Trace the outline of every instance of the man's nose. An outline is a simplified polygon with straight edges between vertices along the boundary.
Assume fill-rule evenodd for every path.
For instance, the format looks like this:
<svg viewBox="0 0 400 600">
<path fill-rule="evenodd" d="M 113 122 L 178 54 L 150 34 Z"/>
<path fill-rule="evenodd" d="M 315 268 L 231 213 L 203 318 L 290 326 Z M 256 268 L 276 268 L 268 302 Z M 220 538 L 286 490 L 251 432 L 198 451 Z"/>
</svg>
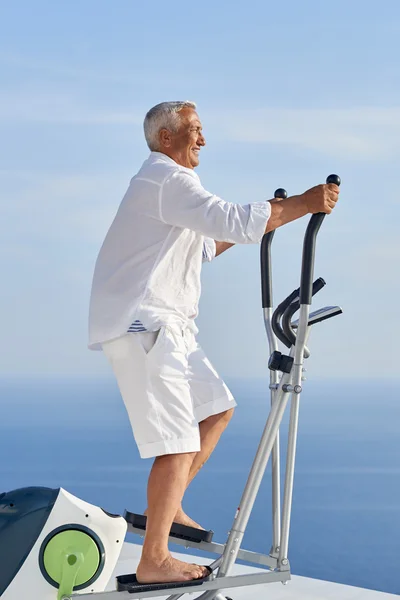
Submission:
<svg viewBox="0 0 400 600">
<path fill-rule="evenodd" d="M 198 144 L 201 146 L 205 146 L 206 144 L 206 142 L 204 137 L 201 133 L 198 138 Z"/>
</svg>

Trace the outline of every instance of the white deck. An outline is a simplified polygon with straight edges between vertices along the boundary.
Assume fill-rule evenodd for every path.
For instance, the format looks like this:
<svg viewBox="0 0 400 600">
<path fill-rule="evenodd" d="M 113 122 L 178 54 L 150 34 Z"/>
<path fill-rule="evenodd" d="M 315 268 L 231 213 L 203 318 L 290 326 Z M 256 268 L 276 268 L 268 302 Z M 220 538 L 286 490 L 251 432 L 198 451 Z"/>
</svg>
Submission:
<svg viewBox="0 0 400 600">
<path fill-rule="evenodd" d="M 284 586 L 281 582 L 227 590 L 227 594 L 235 600 L 393 600 L 398 597 L 397 595 L 373 591 L 355 587 L 297 576 L 293 575 L 291 580 Z M 114 576 L 123 574 L 134 573 L 141 553 L 141 546 L 130 543 L 124 543 L 118 564 L 107 590 L 111 591 L 115 589 L 114 582 Z M 232 574 L 255 573 L 263 570 L 260 569 L 236 564 Z M 193 555 L 188 556 L 180 553 L 173 552 L 173 555 L 182 560 L 193 562 L 198 560 L 200 564 L 208 564 L 204 557 L 196 559 Z M 195 598 L 200 594 L 193 594 L 189 598 Z"/>
</svg>

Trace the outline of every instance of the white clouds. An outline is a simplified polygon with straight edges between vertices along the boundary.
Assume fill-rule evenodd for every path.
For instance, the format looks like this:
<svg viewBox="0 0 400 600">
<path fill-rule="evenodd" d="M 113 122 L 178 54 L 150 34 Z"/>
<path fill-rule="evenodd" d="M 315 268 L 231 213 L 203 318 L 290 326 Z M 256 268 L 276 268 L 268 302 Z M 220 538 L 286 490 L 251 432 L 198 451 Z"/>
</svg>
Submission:
<svg viewBox="0 0 400 600">
<path fill-rule="evenodd" d="M 266 107 L 252 110 L 251 107 L 246 109 L 235 109 L 208 111 L 201 111 L 201 117 L 208 130 L 212 130 L 214 139 L 257 144 L 281 144 L 335 158 L 362 161 L 389 159 L 397 154 L 400 149 L 400 107 L 371 107 L 300 109 Z M 79 93 L 79 88 L 68 88 L 61 90 L 59 85 L 53 86 L 3 91 L 0 100 L 0 123 L 14 124 L 17 128 L 22 123 L 62 124 L 142 126 L 144 111 L 136 108 L 131 110 L 129 106 L 119 109 L 109 101 L 90 100 Z"/>
<path fill-rule="evenodd" d="M 15 70 L 31 72 L 47 77 L 67 79 L 81 79 L 85 81 L 89 80 L 93 82 L 117 83 L 121 84 L 127 81 L 127 73 L 119 73 L 114 70 L 102 68 L 101 70 L 94 69 L 93 65 L 74 67 L 56 62 L 51 62 L 48 58 L 44 61 L 39 58 L 34 58 L 13 53 L 3 53 L 0 56 L 0 63 L 6 67 Z"/>
<path fill-rule="evenodd" d="M 367 160 L 389 158 L 400 150 L 400 107 L 385 108 L 363 107 L 337 109 L 292 109 L 266 108 L 254 110 L 227 110 L 215 116 L 210 114 L 214 127 L 225 133 L 228 139 L 250 143 L 285 144 L 344 159 Z"/>
<path fill-rule="evenodd" d="M 129 125 L 142 125 L 143 119 L 141 112 L 111 110 L 82 99 L 79 94 L 67 89 L 63 91 L 49 87 L 45 89 L 28 88 L 22 91 L 2 91 L 0 98 L 0 123 L 13 124 L 18 127 L 25 123 L 77 124 L 100 125 L 124 124 Z"/>
<path fill-rule="evenodd" d="M 105 66 L 101 71 L 81 65 L 60 65 L 34 58 L 2 54 L 0 60 L 6 67 L 33 74 L 34 79 L 21 76 L 18 86 L 4 86 L 0 98 L 0 123 L 6 123 L 16 127 L 26 123 L 39 123 L 56 125 L 77 124 L 94 126 L 114 125 L 141 126 L 146 108 L 139 104 L 146 99 L 146 90 L 153 86 L 174 85 L 175 74 L 158 72 L 157 78 L 149 71 L 121 72 Z M 281 108 L 267 105 L 278 102 L 273 98 L 271 102 L 268 97 L 263 107 L 253 108 L 250 100 L 245 108 L 234 105 L 232 100 L 229 109 L 218 103 L 213 108 L 201 110 L 201 115 L 205 128 L 213 134 L 214 139 L 257 144 L 285 145 L 335 158 L 360 161 L 383 160 L 396 155 L 400 149 L 400 106 L 385 107 L 355 106 L 336 108 Z M 116 96 L 109 90 L 120 90 Z"/>
<path fill-rule="evenodd" d="M 79 85 L 83 84 L 86 86 L 89 81 L 91 85 L 116 86 L 123 90 L 129 85 L 146 87 L 172 84 L 176 87 L 182 83 L 182 77 L 179 71 L 166 69 L 155 74 L 154 70 L 146 68 L 145 64 L 139 64 L 134 60 L 122 63 L 118 60 L 118 64 L 111 58 L 107 65 L 104 60 L 99 64 L 94 64 L 93 61 L 88 62 L 72 63 L 70 56 L 67 62 L 62 62 L 47 54 L 45 58 L 39 56 L 29 56 L 16 53 L 0 51 L 0 66 L 14 71 L 24 75 L 29 74 L 34 75 L 37 80 L 41 77 L 47 82 L 52 81 L 59 85 L 61 81 Z M 209 82 L 209 74 L 200 78 L 203 84 Z M 199 75 L 196 73 L 196 81 L 199 82 Z M 187 74 L 185 81 L 191 77 Z"/>
</svg>

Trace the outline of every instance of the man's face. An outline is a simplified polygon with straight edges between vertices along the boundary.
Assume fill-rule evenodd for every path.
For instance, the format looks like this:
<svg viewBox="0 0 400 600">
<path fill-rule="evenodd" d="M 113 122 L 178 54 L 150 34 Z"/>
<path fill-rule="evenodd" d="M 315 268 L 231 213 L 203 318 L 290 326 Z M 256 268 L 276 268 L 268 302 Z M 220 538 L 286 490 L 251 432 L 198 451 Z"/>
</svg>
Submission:
<svg viewBox="0 0 400 600">
<path fill-rule="evenodd" d="M 205 145 L 205 140 L 202 133 L 202 125 L 198 115 L 194 109 L 190 108 L 184 108 L 178 114 L 180 118 L 180 125 L 176 134 L 165 129 L 160 131 L 160 140 L 163 152 L 169 156 L 179 164 L 185 167 L 194 169 L 199 163 L 199 156 L 200 148 Z"/>
</svg>

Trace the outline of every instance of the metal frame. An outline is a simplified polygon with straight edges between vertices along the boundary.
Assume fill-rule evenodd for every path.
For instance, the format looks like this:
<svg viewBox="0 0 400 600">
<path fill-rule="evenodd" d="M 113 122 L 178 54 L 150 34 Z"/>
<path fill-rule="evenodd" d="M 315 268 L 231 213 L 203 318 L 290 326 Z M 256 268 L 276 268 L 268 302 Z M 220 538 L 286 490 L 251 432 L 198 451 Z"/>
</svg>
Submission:
<svg viewBox="0 0 400 600">
<path fill-rule="evenodd" d="M 289 296 L 287 306 L 289 311 L 295 302 L 299 302 L 300 315 L 296 325 L 297 333 L 290 332 L 296 341 L 291 343 L 279 325 L 278 338 L 290 348 L 289 356 L 293 358 L 291 373 L 283 373 L 279 380 L 278 371 L 270 371 L 270 384 L 271 408 L 242 497 L 225 544 L 209 543 L 194 543 L 170 537 L 171 542 L 221 555 L 211 566 L 217 570 L 216 577 L 200 585 L 145 592 L 114 592 L 95 593 L 96 600 L 116 600 L 165 596 L 172 591 L 176 591 L 166 600 L 177 600 L 186 593 L 202 593 L 197 600 L 224 600 L 224 596 L 218 592 L 223 589 L 281 581 L 285 584 L 290 578 L 290 566 L 288 558 L 288 548 L 291 513 L 299 409 L 304 358 L 310 354 L 306 346 L 311 327 L 309 321 L 311 298 L 318 289 L 312 284 L 316 236 L 325 216 L 321 213 L 312 216 L 305 235 L 300 289 Z M 272 458 L 272 544 L 269 556 L 241 549 L 242 541 L 271 453 Z M 271 354 L 278 349 L 277 329 L 273 319 L 270 247 L 274 231 L 264 237 L 262 248 L 262 278 L 267 278 L 267 283 L 262 279 L 264 321 Z M 286 467 L 282 513 L 281 517 L 279 429 L 289 398 L 291 402 Z M 237 559 L 268 568 L 265 573 L 231 576 L 230 573 Z M 64 600 L 93 598 L 93 594 L 74 594 Z M 143 536 L 143 531 L 130 526 L 127 530 Z M 333 316 L 339 312 L 331 311 Z"/>
<path fill-rule="evenodd" d="M 181 539 L 174 537 L 170 537 L 170 542 L 174 544 L 180 545 L 186 548 L 192 548 L 212 554 L 223 555 L 225 544 L 213 542 L 201 542 L 199 543 Z M 273 569 L 277 568 L 277 558 L 275 558 L 270 555 L 262 554 L 251 551 L 240 549 L 238 555 L 238 559 L 255 565 L 267 567 Z M 143 530 L 134 527 L 130 524 L 128 524 L 127 532 L 137 534 L 141 537 L 144 538 Z"/>
<path fill-rule="evenodd" d="M 273 582 L 285 582 L 290 579 L 290 575 L 289 571 L 284 572 L 274 571 L 264 573 L 248 574 L 224 577 L 223 584 L 223 588 L 226 589 L 251 585 L 258 585 Z M 61 600 L 80 599 L 119 600 L 126 600 L 136 598 L 151 598 L 161 596 L 166 596 L 170 590 L 162 589 L 154 591 L 131 593 L 126 591 L 122 592 L 115 591 L 74 595 L 62 598 Z M 186 593 L 198 593 L 203 590 L 207 590 L 206 594 L 212 593 L 210 597 L 214 598 L 220 589 L 222 583 L 218 578 L 207 582 L 197 586 L 191 586 L 176 588 L 177 593 L 172 595 L 168 596 L 167 600 L 176 600 Z M 202 595 L 197 598 L 202 598 L 206 595 Z"/>
<path fill-rule="evenodd" d="M 280 543 L 281 522 L 280 505 L 280 435 L 278 430 L 272 452 L 272 544 L 270 552 L 271 556 L 277 559 L 279 555 Z M 264 313 L 264 323 L 269 344 L 270 355 L 271 353 L 278 350 L 278 342 L 272 328 L 272 307 L 267 307 L 263 309 Z M 276 401 L 276 391 L 279 384 L 279 376 L 277 371 L 270 370 L 270 395 L 271 409 Z"/>
<path fill-rule="evenodd" d="M 278 557 L 264 555 L 240 549 L 241 542 L 271 454 L 274 446 L 278 458 L 280 449 L 276 447 L 276 438 L 289 397 L 293 395 L 294 382 L 298 379 L 296 375 L 302 364 L 302 349 L 297 352 L 294 346 L 290 354 L 299 361 L 290 374 L 283 374 L 272 399 L 272 405 L 250 473 L 227 541 L 225 545 L 213 543 L 192 543 L 176 538 L 170 538 L 171 542 L 219 554 L 221 556 L 211 565 L 219 570 L 215 578 L 198 586 L 192 586 L 175 588 L 176 593 L 168 597 L 168 600 L 178 600 L 183 594 L 204 592 L 198 598 L 204 600 L 212 600 L 221 589 L 261 584 L 280 581 L 284 583 L 290 580 L 290 566 L 287 557 L 287 549 L 290 515 L 290 502 L 284 503 L 282 531 L 277 534 L 282 536 L 283 543 L 280 548 Z M 142 592 L 121 592 L 117 591 L 96 593 L 94 597 L 106 600 L 148 598 L 167 595 L 170 590 L 162 589 L 156 591 Z M 230 576 L 229 573 L 237 559 L 271 568 L 264 573 Z M 93 598 L 93 593 L 88 594 L 74 594 L 64 600 Z M 276 507 L 275 523 L 279 514 L 280 498 L 275 488 Z M 143 536 L 143 531 L 129 525 L 128 531 Z M 285 489 L 294 484 L 287 475 Z M 304 349 L 306 335 L 301 343 Z M 291 444 L 294 451 L 296 444 Z M 273 475 L 276 480 L 276 470 Z M 296 431 L 292 427 L 292 434 Z"/>
</svg>

